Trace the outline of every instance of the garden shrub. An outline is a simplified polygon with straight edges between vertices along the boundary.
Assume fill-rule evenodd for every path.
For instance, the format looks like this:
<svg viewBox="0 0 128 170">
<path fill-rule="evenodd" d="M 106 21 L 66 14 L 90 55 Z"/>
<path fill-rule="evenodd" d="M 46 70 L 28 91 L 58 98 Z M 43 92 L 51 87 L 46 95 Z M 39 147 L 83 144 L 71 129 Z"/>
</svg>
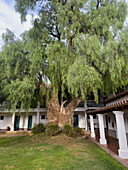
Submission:
<svg viewBox="0 0 128 170">
<path fill-rule="evenodd" d="M 70 132 L 72 128 L 69 124 L 65 124 L 63 128 L 63 131 L 66 135 L 70 133 L 68 132 Z"/>
<path fill-rule="evenodd" d="M 56 124 L 49 124 L 48 126 L 47 124 L 45 131 L 46 135 L 50 136 L 54 136 L 59 134 L 59 126 Z"/>
<path fill-rule="evenodd" d="M 74 130 L 77 136 L 82 135 L 84 135 L 84 133 L 81 128 L 77 127 L 75 127 Z"/>
<path fill-rule="evenodd" d="M 44 132 L 45 128 L 43 123 L 39 123 L 41 124 L 38 124 L 32 128 L 32 133 L 35 134 L 41 133 Z"/>
<path fill-rule="evenodd" d="M 46 129 L 47 127 L 47 126 L 51 125 L 55 124 L 54 125 L 58 123 L 54 122 L 48 122 L 45 127 Z"/>
<path fill-rule="evenodd" d="M 74 128 L 69 125 L 70 124 L 65 124 L 63 128 L 63 132 L 68 136 L 73 137 L 79 136 L 84 134 L 84 133 L 81 128 L 77 127 Z"/>
<path fill-rule="evenodd" d="M 69 124 L 65 124 L 63 128 L 63 131 L 67 136 L 74 137 L 76 136 L 76 134 L 74 130 Z"/>
</svg>

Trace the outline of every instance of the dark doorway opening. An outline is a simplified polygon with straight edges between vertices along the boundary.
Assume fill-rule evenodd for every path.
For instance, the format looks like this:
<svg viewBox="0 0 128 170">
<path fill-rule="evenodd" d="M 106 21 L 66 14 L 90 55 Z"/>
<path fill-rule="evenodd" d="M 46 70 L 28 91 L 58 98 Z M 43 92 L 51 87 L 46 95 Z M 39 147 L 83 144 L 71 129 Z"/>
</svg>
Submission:
<svg viewBox="0 0 128 170">
<path fill-rule="evenodd" d="M 78 127 L 78 115 L 74 115 L 73 118 L 74 122 L 73 125 L 74 127 Z"/>
<path fill-rule="evenodd" d="M 109 116 L 105 115 L 106 127 L 108 130 L 108 117 Z"/>
<path fill-rule="evenodd" d="M 31 114 L 28 118 L 28 130 L 31 130 L 32 128 L 32 116 Z"/>
<path fill-rule="evenodd" d="M 15 116 L 15 117 L 14 130 L 19 130 L 19 128 L 20 116 Z"/>
</svg>

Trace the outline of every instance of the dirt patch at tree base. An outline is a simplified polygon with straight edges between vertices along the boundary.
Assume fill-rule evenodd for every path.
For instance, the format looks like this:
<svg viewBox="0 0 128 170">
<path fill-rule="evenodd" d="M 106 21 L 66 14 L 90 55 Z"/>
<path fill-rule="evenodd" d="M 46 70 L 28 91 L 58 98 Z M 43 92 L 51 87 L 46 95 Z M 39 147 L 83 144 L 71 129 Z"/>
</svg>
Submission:
<svg viewBox="0 0 128 170">
<path fill-rule="evenodd" d="M 75 138 L 69 137 L 64 134 L 59 134 L 61 135 L 51 137 L 45 141 L 49 144 L 56 145 L 61 145 L 67 148 L 75 148 L 73 149 L 78 148 L 81 146 L 82 146 L 81 140 L 77 138 Z M 84 144 L 85 146 L 85 143 Z"/>
</svg>

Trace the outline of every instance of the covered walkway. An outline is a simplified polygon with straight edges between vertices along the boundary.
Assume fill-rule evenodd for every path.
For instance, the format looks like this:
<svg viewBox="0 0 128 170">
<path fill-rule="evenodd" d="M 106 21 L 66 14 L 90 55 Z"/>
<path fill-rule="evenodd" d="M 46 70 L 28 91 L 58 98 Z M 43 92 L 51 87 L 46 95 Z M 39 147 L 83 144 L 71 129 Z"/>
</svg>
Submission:
<svg viewBox="0 0 128 170">
<path fill-rule="evenodd" d="M 93 142 L 104 150 L 114 158 L 123 165 L 127 168 L 128 168 L 128 159 L 123 159 L 121 158 L 116 154 L 112 151 L 105 145 L 100 144 L 98 141 L 91 137 L 90 138 Z"/>
<path fill-rule="evenodd" d="M 118 155 L 118 151 L 119 147 L 118 139 L 112 137 L 108 135 L 107 129 L 105 129 L 105 137 L 107 141 L 107 148 L 108 148 L 116 154 Z M 95 135 L 96 135 L 95 139 L 99 142 L 100 137 L 99 130 L 100 129 L 95 129 Z"/>
<path fill-rule="evenodd" d="M 91 137 L 97 140 L 101 145 L 105 145 L 115 153 L 119 155 L 119 157 L 123 158 L 124 159 L 128 159 L 128 146 L 126 129 L 128 126 L 128 96 L 124 96 L 124 99 L 126 100 L 120 100 L 112 103 L 112 102 L 106 106 L 97 110 L 89 111 L 87 113 L 90 117 L 90 121 Z M 97 116 L 98 120 L 98 126 L 99 128 L 95 130 L 94 127 L 94 121 L 93 116 Z M 105 119 L 106 119 L 105 115 L 107 115 L 108 128 L 106 131 L 106 123 Z M 109 116 L 109 120 L 108 118 Z"/>
</svg>

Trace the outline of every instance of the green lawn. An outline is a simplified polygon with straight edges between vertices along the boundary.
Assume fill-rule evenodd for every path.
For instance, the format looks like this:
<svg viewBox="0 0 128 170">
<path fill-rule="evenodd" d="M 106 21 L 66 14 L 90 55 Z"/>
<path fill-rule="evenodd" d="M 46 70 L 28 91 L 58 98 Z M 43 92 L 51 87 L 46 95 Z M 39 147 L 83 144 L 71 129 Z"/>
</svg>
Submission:
<svg viewBox="0 0 128 170">
<path fill-rule="evenodd" d="M 93 143 L 88 139 L 84 141 L 67 137 L 63 135 L 61 135 L 54 137 L 50 138 L 43 135 L 36 135 L 34 136 L 20 137 L 0 138 L 0 169 L 4 170 L 5 169 L 24 169 L 26 170 L 31 169 L 29 170 L 36 169 L 44 169 L 48 170 L 53 169 L 59 170 L 58 169 L 81 170 L 87 169 L 88 170 L 95 169 L 100 170 L 100 169 L 104 170 L 104 169 L 108 170 L 115 169 L 126 169 L 107 153 L 101 149 L 96 145 Z"/>
</svg>

